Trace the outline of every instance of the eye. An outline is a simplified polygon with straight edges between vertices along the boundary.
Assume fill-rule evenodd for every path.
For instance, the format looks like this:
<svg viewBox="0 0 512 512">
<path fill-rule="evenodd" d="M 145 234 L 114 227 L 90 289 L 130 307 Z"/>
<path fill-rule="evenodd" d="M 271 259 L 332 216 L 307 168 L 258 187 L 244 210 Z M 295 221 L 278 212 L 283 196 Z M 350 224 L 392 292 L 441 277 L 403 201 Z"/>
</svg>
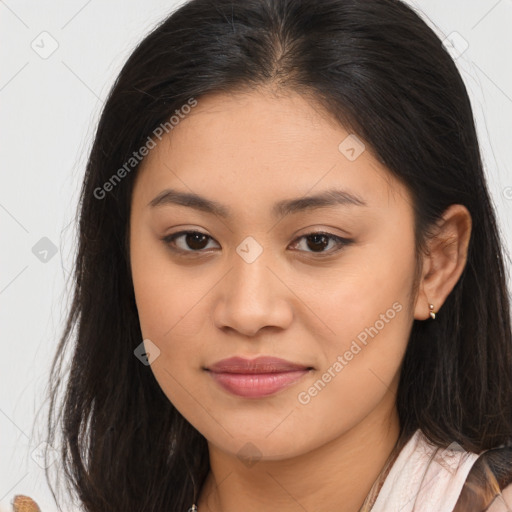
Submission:
<svg viewBox="0 0 512 512">
<path fill-rule="evenodd" d="M 336 235 L 326 232 L 312 232 L 298 237 L 293 243 L 300 246 L 300 244 L 295 243 L 304 239 L 306 242 L 305 246 L 313 250 L 304 252 L 313 252 L 321 255 L 334 253 L 353 242 L 353 240 L 340 237 Z M 332 250 L 324 250 L 329 244 L 331 240 L 336 249 Z"/>
<path fill-rule="evenodd" d="M 171 249 L 180 252 L 201 252 L 205 247 L 205 242 L 209 239 L 214 240 L 210 236 L 198 231 L 183 231 L 167 236 L 162 239 Z M 175 242 L 180 239 L 182 239 L 181 244 Z M 191 248 L 192 250 L 187 249 L 187 247 Z"/>
</svg>

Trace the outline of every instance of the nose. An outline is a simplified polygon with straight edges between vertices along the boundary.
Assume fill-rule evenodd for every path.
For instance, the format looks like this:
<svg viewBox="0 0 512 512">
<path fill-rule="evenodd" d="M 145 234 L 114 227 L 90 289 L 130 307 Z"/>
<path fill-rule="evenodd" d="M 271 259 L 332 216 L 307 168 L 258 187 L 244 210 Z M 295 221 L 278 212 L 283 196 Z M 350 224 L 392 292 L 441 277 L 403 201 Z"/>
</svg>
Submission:
<svg viewBox="0 0 512 512">
<path fill-rule="evenodd" d="M 216 288 L 217 292 L 213 315 L 215 324 L 219 329 L 228 330 L 233 330 L 245 336 L 255 336 L 262 328 L 273 329 L 286 329 L 290 324 L 293 318 L 293 307 L 290 298 L 293 294 L 287 286 L 285 276 L 279 274 L 279 266 L 265 250 L 258 257 L 253 260 L 237 253 L 232 258 L 232 267 Z"/>
</svg>

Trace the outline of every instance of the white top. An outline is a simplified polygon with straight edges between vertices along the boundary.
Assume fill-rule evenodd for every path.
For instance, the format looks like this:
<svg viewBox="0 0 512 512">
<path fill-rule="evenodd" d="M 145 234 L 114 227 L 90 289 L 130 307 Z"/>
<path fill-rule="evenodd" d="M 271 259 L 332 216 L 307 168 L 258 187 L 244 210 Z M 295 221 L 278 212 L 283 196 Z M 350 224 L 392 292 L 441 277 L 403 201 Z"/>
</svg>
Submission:
<svg viewBox="0 0 512 512">
<path fill-rule="evenodd" d="M 402 449 L 390 470 L 372 508 L 372 512 L 452 512 L 460 495 L 468 475 L 479 454 L 465 451 L 461 446 L 454 442 L 448 448 L 444 449 L 430 443 L 419 428 Z"/>
</svg>

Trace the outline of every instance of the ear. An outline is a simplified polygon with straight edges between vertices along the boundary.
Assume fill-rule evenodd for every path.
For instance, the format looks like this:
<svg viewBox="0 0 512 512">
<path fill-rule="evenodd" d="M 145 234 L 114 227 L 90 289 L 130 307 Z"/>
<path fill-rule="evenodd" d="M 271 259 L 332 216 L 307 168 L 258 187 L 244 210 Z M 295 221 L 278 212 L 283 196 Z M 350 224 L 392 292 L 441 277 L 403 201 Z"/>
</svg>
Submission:
<svg viewBox="0 0 512 512">
<path fill-rule="evenodd" d="M 458 281 L 465 267 L 472 225 L 471 216 L 467 208 L 459 204 L 454 204 L 447 208 L 440 219 L 436 224 L 435 233 L 427 242 L 427 250 L 423 257 L 423 264 L 414 311 L 414 319 L 425 320 L 430 318 L 429 303 L 434 305 L 433 311 L 437 313 Z"/>
</svg>

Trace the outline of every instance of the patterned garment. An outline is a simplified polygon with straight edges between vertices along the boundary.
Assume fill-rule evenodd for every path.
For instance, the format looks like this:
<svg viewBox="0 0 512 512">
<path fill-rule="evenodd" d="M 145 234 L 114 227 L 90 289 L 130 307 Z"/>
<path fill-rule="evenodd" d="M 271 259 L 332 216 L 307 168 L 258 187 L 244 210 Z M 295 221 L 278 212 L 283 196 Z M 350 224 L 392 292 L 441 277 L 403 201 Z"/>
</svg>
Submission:
<svg viewBox="0 0 512 512">
<path fill-rule="evenodd" d="M 482 467 L 490 467 L 491 455 L 495 459 L 499 449 L 483 451 L 479 454 L 465 451 L 460 445 L 454 442 L 448 448 L 443 449 L 429 442 L 419 428 L 402 449 L 390 470 L 370 512 L 512 512 L 512 485 L 502 493 L 503 487 L 510 485 L 512 465 L 512 449 L 500 446 L 508 458 L 507 478 L 501 478 L 501 486 L 491 470 L 485 488 L 475 488 L 474 478 L 478 470 L 482 472 Z M 490 495 L 488 490 L 494 488 L 494 492 Z"/>
</svg>

